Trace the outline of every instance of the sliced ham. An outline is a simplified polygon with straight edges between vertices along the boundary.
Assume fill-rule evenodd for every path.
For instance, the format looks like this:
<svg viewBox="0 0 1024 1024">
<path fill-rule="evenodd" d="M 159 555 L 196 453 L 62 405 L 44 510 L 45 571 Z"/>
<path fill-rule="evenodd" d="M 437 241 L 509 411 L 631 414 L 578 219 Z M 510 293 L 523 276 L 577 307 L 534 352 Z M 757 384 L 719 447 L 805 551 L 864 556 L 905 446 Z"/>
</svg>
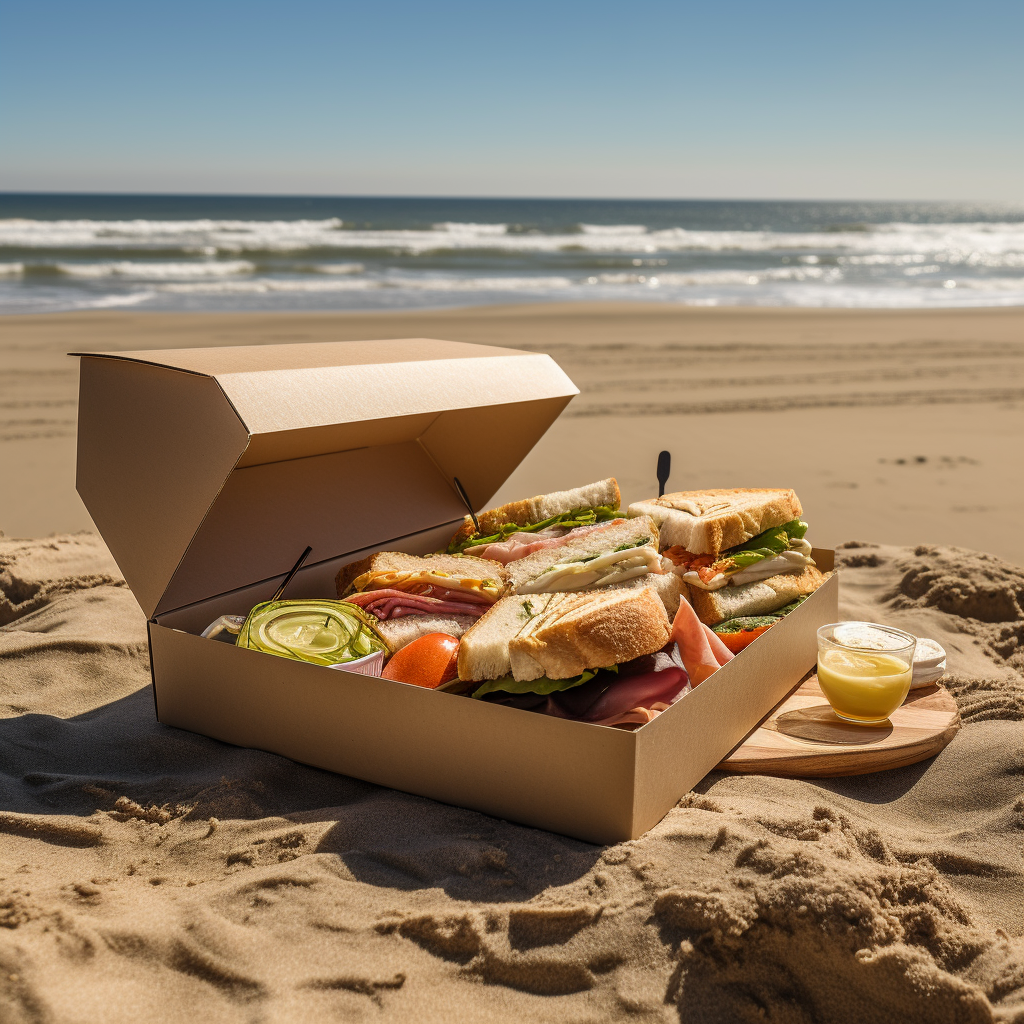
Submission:
<svg viewBox="0 0 1024 1024">
<path fill-rule="evenodd" d="M 437 597 L 391 589 L 368 591 L 351 595 L 344 600 L 358 605 L 383 620 L 416 614 L 427 615 L 456 614 L 480 617 L 490 606 L 489 602 L 473 601 L 470 596 L 460 591 L 457 599 L 452 597 L 453 591 L 448 591 L 443 588 L 432 588 L 447 596 Z"/>
<path fill-rule="evenodd" d="M 719 637 L 706 625 L 700 622 L 691 605 L 684 599 L 680 604 L 672 625 L 672 640 L 676 643 L 693 686 L 699 685 L 734 657 Z"/>
<path fill-rule="evenodd" d="M 618 679 L 609 673 L 602 673 L 587 683 L 546 697 L 535 694 L 510 694 L 492 693 L 483 699 L 566 719 L 600 725 L 627 727 L 643 725 L 650 721 L 687 693 L 690 688 L 687 674 L 680 662 L 678 653 L 671 644 L 666 650 L 621 666 Z"/>
<path fill-rule="evenodd" d="M 537 532 L 518 532 L 513 534 L 506 540 L 485 545 L 478 545 L 466 548 L 464 553 L 506 564 L 543 549 L 557 547 L 570 540 L 621 522 L 622 518 L 580 527 L 567 531 L 564 527 L 553 526 Z"/>
</svg>

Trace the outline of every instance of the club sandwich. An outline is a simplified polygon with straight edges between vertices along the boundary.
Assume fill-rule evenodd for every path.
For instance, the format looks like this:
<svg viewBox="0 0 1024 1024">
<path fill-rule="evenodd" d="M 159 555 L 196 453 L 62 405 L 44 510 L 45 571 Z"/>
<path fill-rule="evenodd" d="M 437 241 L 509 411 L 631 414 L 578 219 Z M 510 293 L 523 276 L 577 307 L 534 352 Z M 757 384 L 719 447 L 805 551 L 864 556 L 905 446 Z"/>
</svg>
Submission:
<svg viewBox="0 0 1024 1024">
<path fill-rule="evenodd" d="M 510 587 L 516 594 L 543 594 L 643 586 L 653 588 L 664 603 L 667 614 L 674 615 L 682 590 L 679 579 L 664 569 L 659 551 L 659 532 L 652 519 L 642 516 L 637 518 L 617 520 L 593 529 L 581 535 L 566 537 L 560 545 L 543 549 L 509 563 L 507 567 Z"/>
<path fill-rule="evenodd" d="M 677 492 L 629 505 L 629 516 L 652 518 L 659 528 L 661 549 L 666 565 L 686 583 L 690 600 L 701 621 L 711 626 L 733 617 L 765 615 L 815 591 L 826 578 L 815 566 L 810 543 L 804 538 L 809 526 L 801 518 L 803 510 L 798 497 L 792 489 L 712 489 L 701 491 Z"/>
<path fill-rule="evenodd" d="M 579 537 L 602 524 L 621 518 L 619 487 L 614 477 L 583 486 L 514 502 L 478 514 L 476 524 L 470 516 L 466 516 L 462 526 L 451 539 L 447 549 L 450 554 L 463 553 L 507 564 L 537 551 L 560 546 L 566 539 Z"/>
<path fill-rule="evenodd" d="M 335 579 L 339 598 L 360 606 L 379 620 L 378 629 L 395 652 L 426 633 L 441 632 L 458 638 L 493 606 L 507 590 L 507 569 L 499 563 L 470 556 L 441 554 L 420 556 L 384 551 L 344 566 Z"/>
</svg>

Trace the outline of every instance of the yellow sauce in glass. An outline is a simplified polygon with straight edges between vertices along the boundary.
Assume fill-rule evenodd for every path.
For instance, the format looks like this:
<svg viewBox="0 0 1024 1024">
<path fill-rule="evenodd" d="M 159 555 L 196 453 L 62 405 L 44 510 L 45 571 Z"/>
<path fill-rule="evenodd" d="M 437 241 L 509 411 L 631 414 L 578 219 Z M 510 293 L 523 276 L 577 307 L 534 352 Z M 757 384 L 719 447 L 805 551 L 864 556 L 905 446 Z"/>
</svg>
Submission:
<svg viewBox="0 0 1024 1024">
<path fill-rule="evenodd" d="M 819 653 L 817 674 L 820 687 L 837 715 L 848 720 L 867 724 L 883 722 L 900 706 L 907 695 L 912 679 L 912 666 L 891 654 L 830 649 Z"/>
</svg>

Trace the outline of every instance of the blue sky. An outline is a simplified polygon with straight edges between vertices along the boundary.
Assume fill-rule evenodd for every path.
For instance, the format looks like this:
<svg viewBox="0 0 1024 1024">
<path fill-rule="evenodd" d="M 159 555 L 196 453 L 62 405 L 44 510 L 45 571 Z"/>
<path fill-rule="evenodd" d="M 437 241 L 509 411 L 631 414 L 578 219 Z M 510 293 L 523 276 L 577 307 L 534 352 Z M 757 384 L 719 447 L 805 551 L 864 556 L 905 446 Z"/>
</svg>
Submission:
<svg viewBox="0 0 1024 1024">
<path fill-rule="evenodd" d="M 1024 199 L 1024 3 L 1016 2 L 815 2 L 537 3 L 273 2 L 50 2 L 6 3 L 0 16 L 0 190 L 42 190 L 450 195 L 793 198 Z"/>
</svg>

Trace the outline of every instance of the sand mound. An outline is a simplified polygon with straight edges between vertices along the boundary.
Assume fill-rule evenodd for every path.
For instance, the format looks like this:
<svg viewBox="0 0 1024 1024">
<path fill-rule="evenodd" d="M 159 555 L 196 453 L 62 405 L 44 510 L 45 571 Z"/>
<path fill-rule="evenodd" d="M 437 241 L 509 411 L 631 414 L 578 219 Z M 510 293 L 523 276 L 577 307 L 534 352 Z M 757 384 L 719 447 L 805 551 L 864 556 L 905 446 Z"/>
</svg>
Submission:
<svg viewBox="0 0 1024 1024">
<path fill-rule="evenodd" d="M 839 551 L 845 616 L 887 620 L 944 644 L 965 728 L 935 760 L 880 775 L 816 781 L 712 774 L 643 839 L 602 849 L 159 726 L 153 718 L 143 618 L 98 540 L 81 536 L 0 545 L 0 764 L 0 1021 L 25 1022 L 456 1020 L 783 1022 L 972 1022 L 1024 1020 L 1024 905 L 1022 764 L 1024 573 L 989 556 L 954 548 L 895 548 L 850 544 Z"/>
</svg>

